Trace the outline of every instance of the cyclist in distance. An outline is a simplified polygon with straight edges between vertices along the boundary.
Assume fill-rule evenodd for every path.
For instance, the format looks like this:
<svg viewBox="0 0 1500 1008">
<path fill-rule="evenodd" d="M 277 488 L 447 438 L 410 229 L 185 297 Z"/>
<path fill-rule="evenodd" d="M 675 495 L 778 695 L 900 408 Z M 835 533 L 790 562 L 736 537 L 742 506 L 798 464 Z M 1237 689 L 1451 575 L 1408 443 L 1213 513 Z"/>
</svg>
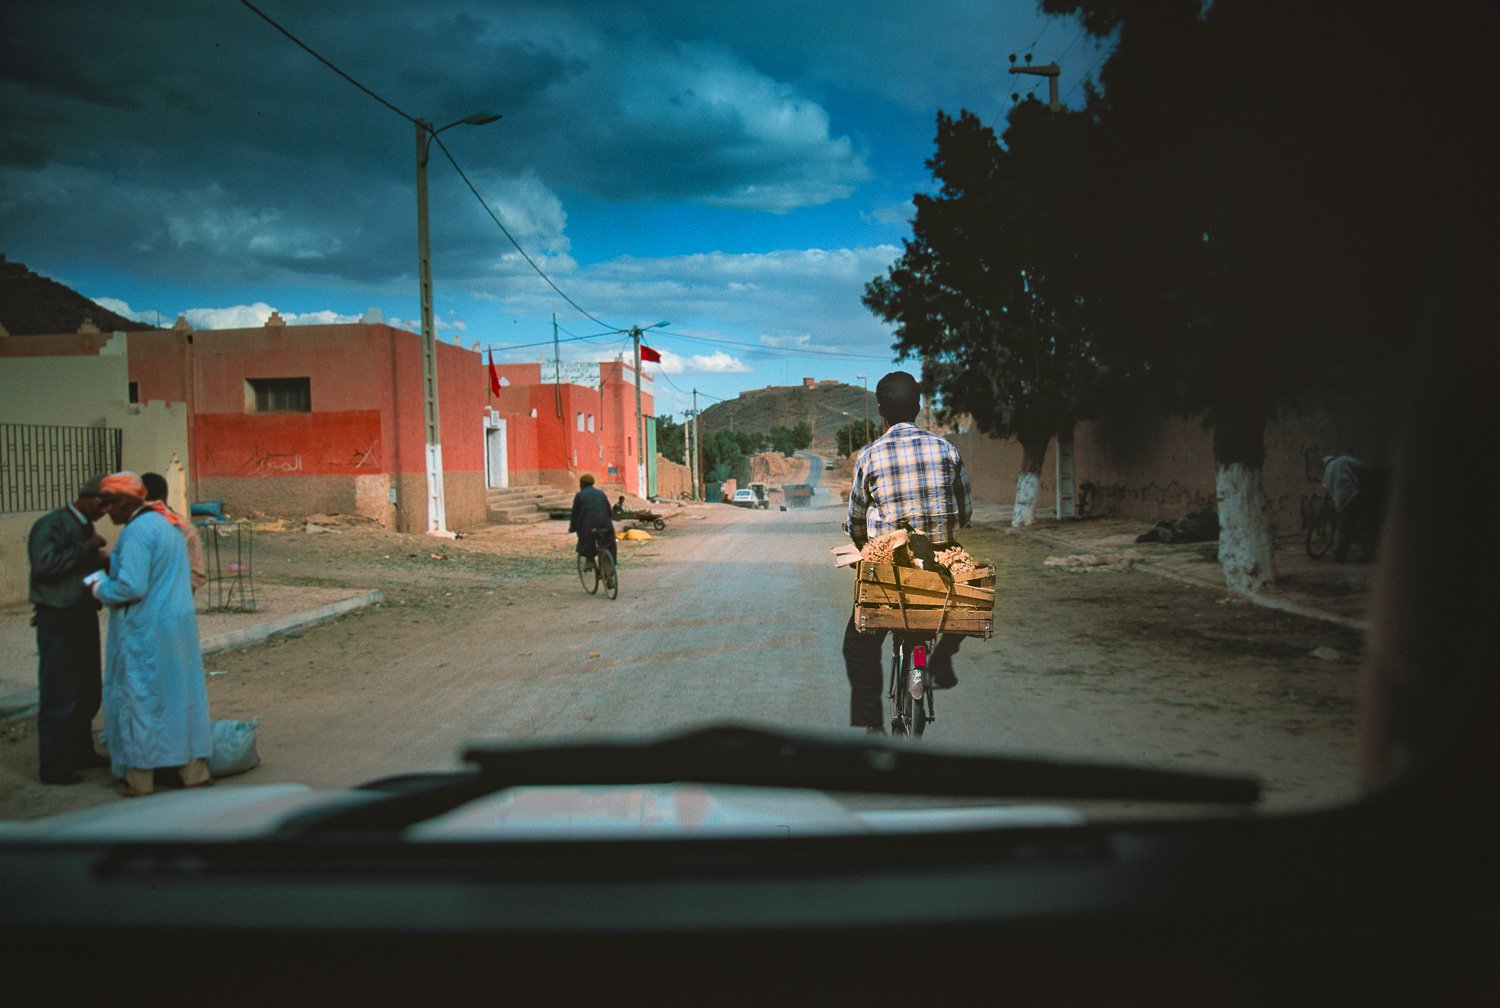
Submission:
<svg viewBox="0 0 1500 1008">
<path fill-rule="evenodd" d="M 611 515 L 611 505 L 605 493 L 596 487 L 594 475 L 584 472 L 579 478 L 579 489 L 572 502 L 568 532 L 577 532 L 576 552 L 587 559 L 585 570 L 592 570 L 597 553 L 596 530 L 606 529 L 610 532 L 607 542 L 613 559 L 617 558 L 617 549 Z"/>
<path fill-rule="evenodd" d="M 929 538 L 938 551 L 953 545 L 958 529 L 970 525 L 972 506 L 970 483 L 960 455 L 951 442 L 914 424 L 920 409 L 920 385 L 910 374 L 898 371 L 885 375 L 876 386 L 877 409 L 886 426 L 883 434 L 857 453 L 846 526 L 855 545 L 862 549 L 869 539 L 898 529 L 902 521 Z M 886 631 L 860 634 L 851 611 L 842 646 L 850 688 L 850 724 L 883 733 L 883 691 L 882 650 Z M 932 649 L 927 666 L 934 688 L 943 689 L 956 685 L 952 659 L 962 641 L 962 635 L 943 634 Z"/>
</svg>

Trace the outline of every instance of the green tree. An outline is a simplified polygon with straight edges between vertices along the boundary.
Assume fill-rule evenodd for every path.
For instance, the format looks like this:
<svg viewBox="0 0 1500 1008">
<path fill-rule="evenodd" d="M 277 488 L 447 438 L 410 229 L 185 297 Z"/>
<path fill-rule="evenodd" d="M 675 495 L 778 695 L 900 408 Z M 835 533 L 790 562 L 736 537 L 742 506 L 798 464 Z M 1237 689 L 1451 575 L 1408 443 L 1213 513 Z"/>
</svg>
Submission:
<svg viewBox="0 0 1500 1008">
<path fill-rule="evenodd" d="M 686 437 L 684 425 L 677 423 L 669 413 L 654 417 L 657 428 L 657 450 L 663 457 L 680 464 L 686 464 Z"/>
<path fill-rule="evenodd" d="M 798 450 L 808 447 L 812 440 L 811 426 L 806 422 L 800 422 L 793 427 L 776 426 L 771 429 L 769 440 L 771 449 L 789 457 L 793 456 Z"/>
<path fill-rule="evenodd" d="M 710 486 L 732 478 L 744 483 L 749 478 L 749 456 L 767 448 L 767 440 L 764 434 L 721 430 L 703 434 L 703 468 Z"/>
<path fill-rule="evenodd" d="M 897 356 L 923 358 L 923 386 L 939 395 L 945 416 L 968 413 L 980 430 L 995 437 L 1016 436 L 1024 451 L 1016 491 L 1015 524 L 1029 524 L 1050 438 L 1096 410 L 1100 383 L 1077 262 L 1079 245 L 1088 240 L 1090 225 L 1078 189 L 1097 124 L 1090 113 L 1054 113 L 1029 100 L 1013 107 L 1002 147 L 991 130 L 967 111 L 954 118 L 938 113 L 935 155 L 927 163 L 940 187 L 936 195 L 917 194 L 912 237 L 886 275 L 867 284 L 863 304 L 895 327 Z"/>
<path fill-rule="evenodd" d="M 836 433 L 838 454 L 847 457 L 851 457 L 855 454 L 867 443 L 867 432 L 873 433 L 873 424 L 864 420 L 858 420 L 850 423 L 838 429 Z"/>
</svg>

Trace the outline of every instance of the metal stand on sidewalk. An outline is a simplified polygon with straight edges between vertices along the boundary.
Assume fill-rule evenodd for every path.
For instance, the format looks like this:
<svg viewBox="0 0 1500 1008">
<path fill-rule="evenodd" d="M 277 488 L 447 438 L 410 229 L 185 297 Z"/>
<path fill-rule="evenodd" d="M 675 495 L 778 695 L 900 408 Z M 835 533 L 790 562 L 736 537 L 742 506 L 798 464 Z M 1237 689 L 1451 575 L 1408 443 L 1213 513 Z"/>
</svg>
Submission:
<svg viewBox="0 0 1500 1008">
<path fill-rule="evenodd" d="M 203 599 L 203 611 L 234 612 L 248 612 L 256 609 L 258 603 L 253 578 L 253 546 L 251 525 L 244 521 L 209 521 L 197 523 L 205 552 L 208 578 Z"/>
</svg>

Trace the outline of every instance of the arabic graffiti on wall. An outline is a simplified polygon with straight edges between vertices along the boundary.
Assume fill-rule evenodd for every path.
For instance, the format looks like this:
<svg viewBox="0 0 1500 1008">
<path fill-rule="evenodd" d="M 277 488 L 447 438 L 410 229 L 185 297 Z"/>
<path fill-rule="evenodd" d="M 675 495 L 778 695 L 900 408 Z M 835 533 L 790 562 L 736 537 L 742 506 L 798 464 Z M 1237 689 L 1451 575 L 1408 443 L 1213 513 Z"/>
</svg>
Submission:
<svg viewBox="0 0 1500 1008">
<path fill-rule="evenodd" d="M 303 454 L 296 452 L 280 452 L 255 450 L 242 466 L 242 475 L 264 476 L 304 472 Z M 323 470 L 378 468 L 377 442 L 357 442 L 349 450 L 333 449 L 326 451 L 318 461 L 318 469 Z"/>
<path fill-rule="evenodd" d="M 205 416 L 199 418 L 199 451 L 204 477 L 271 478 L 297 476 L 356 475 L 378 474 L 385 471 L 381 449 L 379 413 L 373 412 L 326 414 L 292 414 L 268 416 Z"/>
</svg>

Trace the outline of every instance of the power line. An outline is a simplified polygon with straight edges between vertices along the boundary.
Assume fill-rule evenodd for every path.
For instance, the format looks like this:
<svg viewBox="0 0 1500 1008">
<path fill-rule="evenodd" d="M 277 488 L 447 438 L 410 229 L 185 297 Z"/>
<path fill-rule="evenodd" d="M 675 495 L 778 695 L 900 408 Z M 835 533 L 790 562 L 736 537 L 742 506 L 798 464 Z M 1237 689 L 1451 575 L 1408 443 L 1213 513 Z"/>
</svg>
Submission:
<svg viewBox="0 0 1500 1008">
<path fill-rule="evenodd" d="M 559 287 L 536 263 L 508 230 L 474 185 L 438 136 L 434 134 L 433 139 L 486 212 L 531 268 L 566 302 L 591 321 L 603 326 L 609 325 L 580 306 Z"/>
<path fill-rule="evenodd" d="M 1036 37 L 1028 48 L 1028 51 L 1034 50 L 1040 39 L 1046 32 L 1053 22 L 1052 18 L 1049 17 L 1044 23 L 1041 29 Z"/>
<path fill-rule="evenodd" d="M 559 287 L 537 264 L 509 231 L 467 176 L 436 132 L 429 126 L 427 130 L 430 138 L 443 152 L 485 211 L 532 269 L 568 304 L 592 321 L 605 326 L 609 326 L 580 306 Z M 248 0 L 239 0 L 242 4 L 303 50 L 365 94 L 413 124 L 419 121 L 360 82 L 306 44 Z"/>
<path fill-rule="evenodd" d="M 355 79 L 301 41 L 289 31 L 247 0 L 241 0 L 241 3 L 291 41 L 348 82 L 390 110 L 415 124 L 416 118 L 408 114 Z"/>
<path fill-rule="evenodd" d="M 1063 97 L 1064 102 L 1083 84 L 1088 80 L 1090 76 L 1100 63 L 1112 53 L 1114 47 L 1110 47 L 1101 52 L 1092 65 L 1079 78 Z"/>
</svg>

